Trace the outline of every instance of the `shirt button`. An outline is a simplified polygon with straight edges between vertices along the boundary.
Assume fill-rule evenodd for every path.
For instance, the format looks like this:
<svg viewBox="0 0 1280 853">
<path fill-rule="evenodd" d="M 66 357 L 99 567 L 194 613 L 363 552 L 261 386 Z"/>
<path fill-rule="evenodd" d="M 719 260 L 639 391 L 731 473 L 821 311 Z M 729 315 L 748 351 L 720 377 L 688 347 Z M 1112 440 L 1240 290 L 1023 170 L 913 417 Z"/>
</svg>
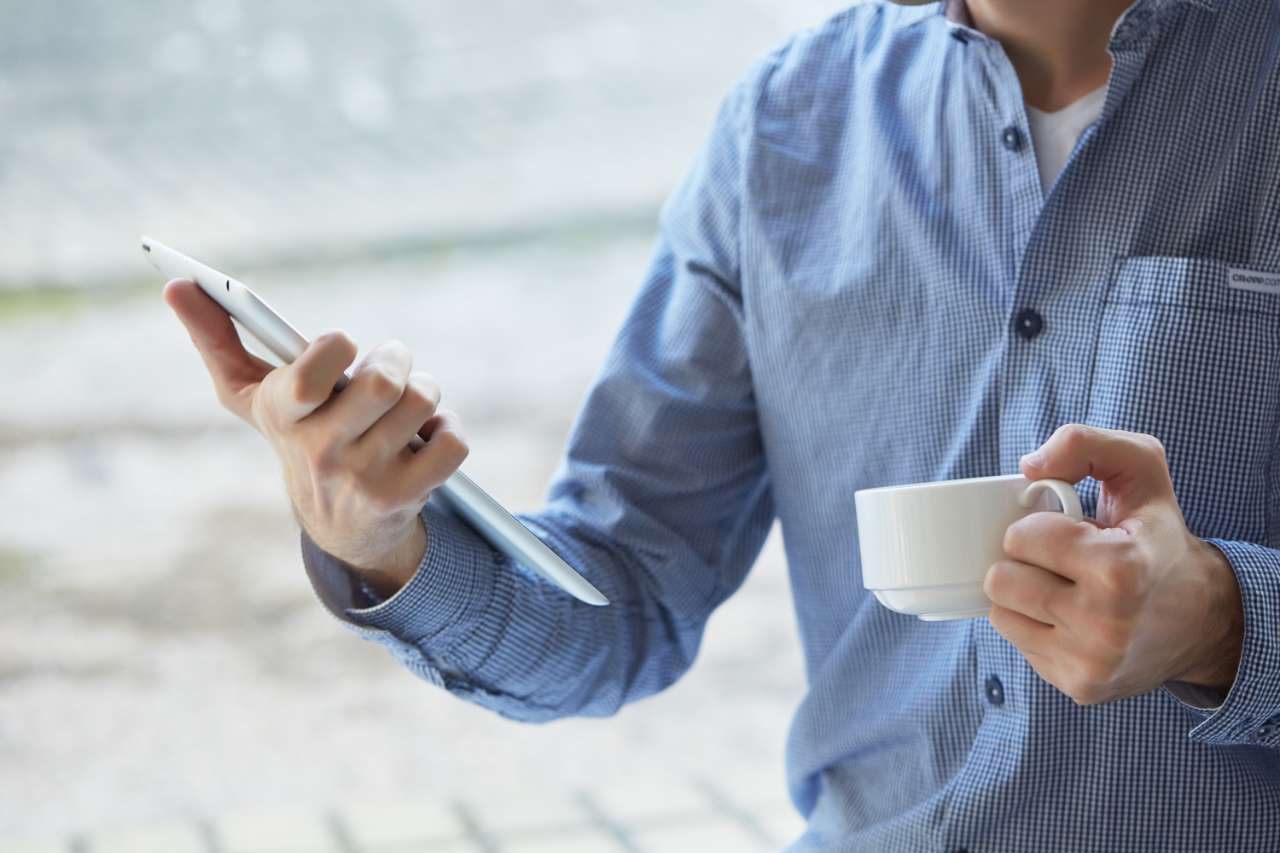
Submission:
<svg viewBox="0 0 1280 853">
<path fill-rule="evenodd" d="M 1015 318 L 1015 328 L 1018 334 L 1026 340 L 1031 340 L 1042 332 L 1044 325 L 1043 317 L 1033 309 L 1023 309 Z"/>
<path fill-rule="evenodd" d="M 1001 706 L 1004 702 L 1004 695 L 1002 683 L 996 675 L 991 675 L 986 679 L 984 689 L 985 695 L 989 703 L 994 706 Z"/>
<path fill-rule="evenodd" d="M 968 42 L 969 38 L 968 34 L 963 29 L 953 28 L 950 32 L 951 37 L 962 44 Z"/>
<path fill-rule="evenodd" d="M 1001 140 L 1005 148 L 1011 151 L 1017 151 L 1022 147 L 1023 141 L 1023 135 L 1017 127 L 1012 125 L 1007 127 L 1002 131 Z"/>
</svg>

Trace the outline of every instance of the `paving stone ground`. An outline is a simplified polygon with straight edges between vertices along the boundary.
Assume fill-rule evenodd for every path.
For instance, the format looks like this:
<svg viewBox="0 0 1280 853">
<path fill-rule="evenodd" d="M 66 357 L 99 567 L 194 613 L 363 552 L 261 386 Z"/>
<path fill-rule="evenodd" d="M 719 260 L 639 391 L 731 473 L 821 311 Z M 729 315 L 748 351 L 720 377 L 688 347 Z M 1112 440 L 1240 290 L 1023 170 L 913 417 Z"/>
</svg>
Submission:
<svg viewBox="0 0 1280 853">
<path fill-rule="evenodd" d="M 705 133 L 719 98 L 752 56 L 841 5 L 827 0 L 665 0 L 639 5 L 586 0 L 249 4 L 218 0 L 162 5 L 51 0 L 15 10 L 0 36 L 0 360 L 7 364 L 0 431 L 0 853 L 23 851 L 341 851 L 696 851 L 776 849 L 800 831 L 782 783 L 786 724 L 805 687 L 777 531 L 745 586 L 711 621 L 699 661 L 683 682 L 610 718 L 522 727 L 418 683 L 379 651 L 350 636 L 316 604 L 305 582 L 273 458 L 258 437 L 217 409 L 197 361 L 133 243 L 144 230 L 245 274 L 307 332 L 342 325 L 364 345 L 399 336 L 442 381 L 448 403 L 461 412 L 473 449 L 465 470 L 516 510 L 538 507 L 578 406 L 644 273 L 657 207 Z"/>
<path fill-rule="evenodd" d="M 802 824 L 793 813 L 777 818 L 776 803 L 747 800 L 737 802 L 708 782 L 695 788 L 677 779 L 648 779 L 648 787 L 615 788 L 614 798 L 652 798 L 652 789 L 672 789 L 661 807 L 640 817 L 628 817 L 628 809 L 612 811 L 589 792 L 577 791 L 508 804 L 485 801 L 405 800 L 366 806 L 350 805 L 330 811 L 298 809 L 227 814 L 214 821 L 175 821 L 80 835 L 65 841 L 11 843 L 0 848 L 7 853 L 261 853 L 411 853 L 506 853 L 647 853 L 655 851 L 735 851 L 739 853 L 774 850 L 800 832 Z"/>
</svg>

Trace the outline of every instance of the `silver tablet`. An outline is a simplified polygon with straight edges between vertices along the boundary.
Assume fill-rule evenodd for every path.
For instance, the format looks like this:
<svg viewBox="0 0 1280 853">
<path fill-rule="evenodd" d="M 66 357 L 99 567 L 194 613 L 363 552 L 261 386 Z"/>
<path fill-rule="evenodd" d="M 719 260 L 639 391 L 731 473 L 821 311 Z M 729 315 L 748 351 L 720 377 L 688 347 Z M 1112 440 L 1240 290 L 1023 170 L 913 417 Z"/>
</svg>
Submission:
<svg viewBox="0 0 1280 853">
<path fill-rule="evenodd" d="M 607 605 L 608 601 L 596 588 L 566 563 L 496 501 L 459 469 L 443 484 L 435 490 L 447 505 L 496 548 L 515 562 L 521 563 L 581 601 L 594 605 Z M 168 279 L 188 279 L 193 281 L 266 348 L 285 363 L 290 363 L 301 354 L 308 344 L 307 339 L 248 287 L 237 280 L 145 236 L 140 243 L 149 260 Z M 410 446 L 421 447 L 422 440 L 416 436 Z"/>
</svg>

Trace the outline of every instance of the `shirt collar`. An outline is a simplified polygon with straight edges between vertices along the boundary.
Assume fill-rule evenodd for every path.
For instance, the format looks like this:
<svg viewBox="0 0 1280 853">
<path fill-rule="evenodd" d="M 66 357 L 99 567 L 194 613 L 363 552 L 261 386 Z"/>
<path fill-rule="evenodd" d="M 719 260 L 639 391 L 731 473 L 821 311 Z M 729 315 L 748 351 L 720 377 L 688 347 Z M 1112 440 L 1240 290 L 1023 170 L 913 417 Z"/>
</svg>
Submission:
<svg viewBox="0 0 1280 853">
<path fill-rule="evenodd" d="M 940 12 L 952 25 L 973 29 L 974 25 L 966 4 L 966 0 L 941 0 L 939 7 Z M 1123 17 L 1137 7 L 1149 7 L 1153 10 L 1171 3 L 1184 3 L 1202 8 L 1209 11 L 1216 11 L 1223 0 L 1136 0 Z"/>
</svg>

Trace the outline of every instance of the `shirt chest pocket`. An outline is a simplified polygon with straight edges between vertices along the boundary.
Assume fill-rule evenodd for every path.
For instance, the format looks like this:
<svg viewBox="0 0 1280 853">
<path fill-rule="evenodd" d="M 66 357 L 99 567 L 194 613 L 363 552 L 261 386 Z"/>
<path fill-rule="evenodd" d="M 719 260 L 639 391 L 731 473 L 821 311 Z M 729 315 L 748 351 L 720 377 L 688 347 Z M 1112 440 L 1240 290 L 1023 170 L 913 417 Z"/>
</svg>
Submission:
<svg viewBox="0 0 1280 853">
<path fill-rule="evenodd" d="M 1276 515 L 1273 503 L 1275 449 L 1280 413 L 1280 294 L 1230 287 L 1232 267 L 1212 259 L 1163 256 L 1136 256 L 1117 259 L 1105 297 L 1090 386 L 1088 420 L 1091 424 L 1153 434 L 1165 444 L 1174 484 L 1190 529 L 1195 533 L 1272 544 Z M 1271 276 L 1253 277 L 1265 283 Z"/>
</svg>

